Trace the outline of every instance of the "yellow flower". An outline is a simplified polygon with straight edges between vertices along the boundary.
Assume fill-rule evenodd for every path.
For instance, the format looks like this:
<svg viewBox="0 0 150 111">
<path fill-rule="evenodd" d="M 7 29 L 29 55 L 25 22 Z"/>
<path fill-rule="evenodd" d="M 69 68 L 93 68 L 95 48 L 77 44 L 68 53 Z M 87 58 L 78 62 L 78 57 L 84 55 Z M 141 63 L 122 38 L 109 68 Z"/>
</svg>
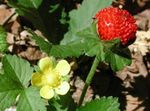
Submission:
<svg viewBox="0 0 150 111">
<path fill-rule="evenodd" d="M 39 62 L 38 65 L 40 69 L 38 72 L 33 73 L 32 77 L 31 82 L 33 86 L 36 86 L 40 88 L 40 94 L 43 98 L 47 99 L 51 99 L 56 94 L 60 95 L 64 95 L 69 91 L 70 87 L 69 83 L 63 79 L 66 75 L 67 76 L 70 71 L 70 69 L 71 69 L 69 64 L 66 60 L 62 60 L 58 61 L 57 65 L 56 62 L 53 57 L 49 58 L 51 57 L 44 57 L 46 58 L 42 58 Z"/>
</svg>

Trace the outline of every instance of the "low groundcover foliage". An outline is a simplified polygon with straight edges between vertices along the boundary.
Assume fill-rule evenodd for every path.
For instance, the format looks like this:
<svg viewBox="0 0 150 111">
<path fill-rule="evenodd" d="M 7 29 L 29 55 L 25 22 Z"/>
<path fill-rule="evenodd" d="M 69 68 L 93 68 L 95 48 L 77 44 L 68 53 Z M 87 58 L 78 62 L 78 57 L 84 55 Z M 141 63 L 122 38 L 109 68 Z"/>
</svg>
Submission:
<svg viewBox="0 0 150 111">
<path fill-rule="evenodd" d="M 102 16 L 99 16 L 94 19 L 95 16 L 98 12 L 106 7 L 110 6 L 113 0 L 84 0 L 79 8 L 70 10 L 69 12 L 65 13 L 62 7 L 61 20 L 65 24 L 69 25 L 68 32 L 63 32 L 64 36 L 58 37 L 59 32 L 54 28 L 58 26 L 54 22 L 59 21 L 58 17 L 54 16 L 57 12 L 62 6 L 60 4 L 46 0 L 8 0 L 8 6 L 15 8 L 17 13 L 21 16 L 25 17 L 33 24 L 35 28 L 41 31 L 47 40 L 34 33 L 30 28 L 26 27 L 26 29 L 30 34 L 30 36 L 36 43 L 39 46 L 40 50 L 46 53 L 46 57 L 41 58 L 37 63 L 36 66 L 32 66 L 28 61 L 21 58 L 16 55 L 9 55 L 7 49 L 8 45 L 6 41 L 6 32 L 4 28 L 0 26 L 0 52 L 3 53 L 2 61 L 2 65 L 0 77 L 0 111 L 5 111 L 5 109 L 10 107 L 15 104 L 17 111 L 119 111 L 119 107 L 118 98 L 114 97 L 101 97 L 97 99 L 94 99 L 89 102 L 82 104 L 88 87 L 90 84 L 97 68 L 100 62 L 106 63 L 110 65 L 110 68 L 114 71 L 120 70 L 126 66 L 131 64 L 131 57 L 129 49 L 127 47 L 128 38 L 115 37 L 106 37 L 110 39 L 106 41 L 99 31 L 104 30 L 105 32 L 110 29 L 103 29 L 107 28 L 108 24 L 104 26 L 100 20 Z M 71 66 L 67 60 L 67 58 L 78 58 L 82 55 L 83 56 L 93 57 L 94 59 L 93 63 L 87 77 L 83 91 L 80 97 L 79 103 L 75 103 L 72 98 L 71 86 L 69 82 L 70 78 Z M 59 23 L 60 26 L 58 30 L 62 30 L 63 24 Z M 111 9 L 118 10 L 122 13 L 121 9 L 113 8 Z M 134 31 L 132 34 L 136 32 L 136 27 Z M 97 22 L 98 23 L 98 32 L 97 30 Z M 125 41 L 125 45 L 121 43 Z M 49 7 L 46 5 L 43 4 L 49 4 Z M 110 35 L 114 33 L 113 31 Z"/>
</svg>

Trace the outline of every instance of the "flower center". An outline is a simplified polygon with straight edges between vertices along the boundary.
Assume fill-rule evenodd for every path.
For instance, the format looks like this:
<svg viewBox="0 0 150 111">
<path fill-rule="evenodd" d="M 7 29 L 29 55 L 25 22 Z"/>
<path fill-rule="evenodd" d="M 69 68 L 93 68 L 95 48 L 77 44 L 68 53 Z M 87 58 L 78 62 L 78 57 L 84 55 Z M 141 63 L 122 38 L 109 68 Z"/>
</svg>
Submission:
<svg viewBox="0 0 150 111">
<path fill-rule="evenodd" d="M 50 86 L 51 87 L 56 87 L 60 85 L 61 79 L 60 75 L 56 72 L 55 71 L 51 71 L 51 72 L 44 74 L 42 78 L 42 82 L 43 80 L 45 84 Z"/>
</svg>

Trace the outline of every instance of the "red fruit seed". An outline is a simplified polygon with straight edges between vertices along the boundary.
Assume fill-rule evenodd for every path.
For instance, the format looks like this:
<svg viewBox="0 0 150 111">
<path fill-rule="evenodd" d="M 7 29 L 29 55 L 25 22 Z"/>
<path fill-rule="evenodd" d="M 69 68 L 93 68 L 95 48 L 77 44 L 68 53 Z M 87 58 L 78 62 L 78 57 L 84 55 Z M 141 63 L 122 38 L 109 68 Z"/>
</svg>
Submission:
<svg viewBox="0 0 150 111">
<path fill-rule="evenodd" d="M 105 40 L 112 40 L 116 38 L 120 38 L 123 45 L 127 45 L 126 44 L 130 42 L 128 41 L 135 40 L 136 36 L 135 36 L 137 28 L 137 25 L 135 23 L 135 19 L 133 17 L 128 11 L 117 8 L 112 7 L 109 7 L 105 8 L 101 10 L 97 13 L 95 17 L 97 20 L 98 31 L 100 39 Z"/>
</svg>

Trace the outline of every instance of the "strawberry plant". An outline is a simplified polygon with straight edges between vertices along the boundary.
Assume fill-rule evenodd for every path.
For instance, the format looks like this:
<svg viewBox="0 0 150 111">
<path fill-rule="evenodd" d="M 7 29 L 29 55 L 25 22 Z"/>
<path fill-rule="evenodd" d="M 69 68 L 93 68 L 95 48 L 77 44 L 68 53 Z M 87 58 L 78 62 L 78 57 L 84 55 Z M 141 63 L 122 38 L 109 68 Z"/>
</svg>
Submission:
<svg viewBox="0 0 150 111">
<path fill-rule="evenodd" d="M 69 11 L 64 12 L 63 3 L 56 2 L 58 1 L 53 2 L 49 0 L 8 0 L 9 6 L 15 8 L 16 12 L 21 16 L 24 17 L 32 23 L 35 28 L 40 30 L 43 34 L 46 39 L 45 39 L 34 32 L 30 27 L 24 28 L 30 33 L 30 37 L 34 40 L 39 47 L 41 51 L 45 52 L 47 57 L 41 58 L 35 66 L 31 65 L 28 61 L 15 55 L 8 54 L 7 48 L 6 35 L 6 31 L 0 26 L 0 50 L 3 54 L 2 61 L 2 70 L 0 76 L 0 111 L 3 111 L 11 106 L 15 104 L 17 111 L 119 111 L 119 107 L 118 98 L 114 97 L 101 97 L 98 99 L 94 99 L 83 106 L 83 101 L 88 88 L 90 85 L 99 63 L 107 63 L 114 72 L 122 69 L 126 66 L 131 64 L 131 57 L 130 52 L 127 46 L 136 38 L 135 34 L 137 29 L 133 16 L 127 11 L 122 9 L 111 7 L 110 6 L 113 0 L 84 0 L 79 8 L 73 9 Z M 71 86 L 69 83 L 70 77 L 69 75 L 71 68 L 70 64 L 64 59 L 71 58 L 78 58 L 82 56 L 94 57 L 93 63 L 86 79 L 84 87 L 81 95 L 78 103 L 75 103 L 72 97 Z M 64 30 L 64 24 L 68 26 L 68 30 L 66 33 Z M 57 13 L 59 9 L 63 13 Z"/>
</svg>

